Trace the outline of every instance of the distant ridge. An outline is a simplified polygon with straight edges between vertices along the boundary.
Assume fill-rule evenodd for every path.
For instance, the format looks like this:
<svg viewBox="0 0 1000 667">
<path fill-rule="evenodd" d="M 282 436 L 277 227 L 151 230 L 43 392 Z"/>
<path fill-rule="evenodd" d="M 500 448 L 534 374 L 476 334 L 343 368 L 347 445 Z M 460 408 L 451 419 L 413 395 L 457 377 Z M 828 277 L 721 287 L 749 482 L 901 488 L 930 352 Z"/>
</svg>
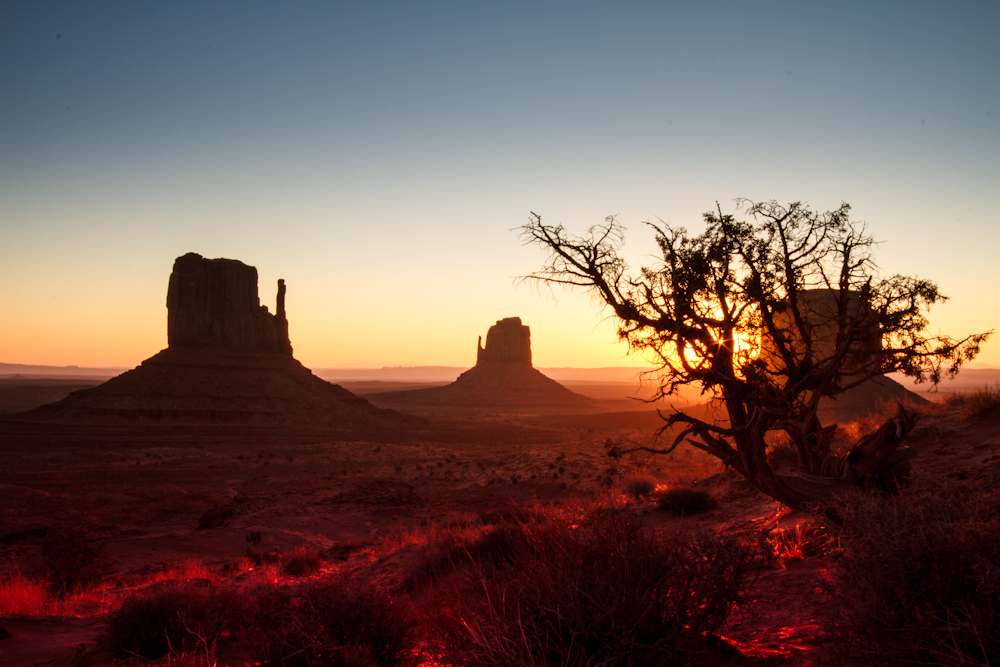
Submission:
<svg viewBox="0 0 1000 667">
<path fill-rule="evenodd" d="M 386 366 L 365 368 L 314 368 L 313 372 L 318 376 L 329 381 L 342 382 L 375 381 L 390 382 L 454 382 L 463 372 L 470 370 L 468 366 Z M 620 366 L 622 367 L 535 367 L 539 372 L 559 382 L 639 382 L 639 374 L 652 368 Z"/>
<path fill-rule="evenodd" d="M 92 379 L 107 379 L 118 375 L 129 369 L 122 367 L 92 367 L 35 365 L 7 363 L 0 362 L 0 377 L 19 375 L 28 377 L 33 376 L 49 378 L 79 378 L 84 377 Z"/>
</svg>

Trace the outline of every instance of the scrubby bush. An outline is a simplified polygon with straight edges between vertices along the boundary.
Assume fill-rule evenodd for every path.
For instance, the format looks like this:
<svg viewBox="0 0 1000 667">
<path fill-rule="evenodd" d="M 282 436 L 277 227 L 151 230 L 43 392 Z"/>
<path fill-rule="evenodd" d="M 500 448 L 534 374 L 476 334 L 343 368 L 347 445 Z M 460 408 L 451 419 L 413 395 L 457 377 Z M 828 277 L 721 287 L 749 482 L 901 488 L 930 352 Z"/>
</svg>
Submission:
<svg viewBox="0 0 1000 667">
<path fill-rule="evenodd" d="M 402 589 L 411 592 L 431 582 L 445 577 L 457 569 L 471 565 L 481 565 L 498 566 L 510 563 L 523 540 L 524 524 L 516 522 L 508 517 L 506 521 L 483 529 L 449 530 L 439 532 L 427 545 L 423 555 L 405 574 L 401 582 Z"/>
<path fill-rule="evenodd" d="M 974 419 L 1000 416 L 1000 383 L 990 386 L 985 386 L 964 397 L 963 414 L 964 418 L 969 419 Z"/>
<path fill-rule="evenodd" d="M 528 508 L 515 504 L 509 504 L 498 508 L 484 510 L 480 512 L 478 516 L 482 524 L 489 525 L 494 525 L 504 523 L 520 523 L 545 521 L 546 517 L 543 511 L 537 508 Z"/>
<path fill-rule="evenodd" d="M 691 514 L 702 513 L 714 510 L 717 506 L 717 502 L 713 495 L 704 490 L 687 487 L 676 487 L 662 492 L 656 502 L 659 509 L 674 516 L 683 517 Z"/>
<path fill-rule="evenodd" d="M 441 584 L 425 611 L 431 657 L 441 664 L 515 667 L 531 665 L 658 665 L 711 664 L 719 646 L 716 634 L 743 590 L 744 579 L 759 557 L 758 547 L 731 537 L 719 537 L 705 533 L 659 535 L 643 527 L 640 516 L 624 507 L 592 511 L 571 521 L 524 524 L 505 533 L 504 552 L 510 560 L 491 558 Z"/>
<path fill-rule="evenodd" d="M 827 555 L 836 548 L 836 540 L 832 537 L 828 526 L 821 523 L 798 523 L 792 528 L 776 531 L 769 536 L 768 541 L 772 548 L 775 556 L 781 559 L 792 560 L 798 559 L 803 560 Z"/>
<path fill-rule="evenodd" d="M 12 572 L 5 574 L 0 574 L 0 616 L 11 614 L 39 614 L 51 601 L 49 590 L 44 583 L 26 577 L 18 572 Z"/>
<path fill-rule="evenodd" d="M 216 504 L 209 508 L 199 517 L 198 526 L 198 530 L 206 530 L 225 526 L 236 513 L 235 506 L 230 502 L 225 504 Z"/>
<path fill-rule="evenodd" d="M 656 480 L 652 477 L 647 475 L 634 475 L 627 478 L 624 483 L 624 492 L 629 496 L 636 499 L 642 499 L 650 496 L 655 492 L 657 484 Z"/>
<path fill-rule="evenodd" d="M 856 496 L 846 508 L 837 591 L 843 606 L 836 628 L 838 652 L 866 664 L 967 665 L 1000 664 L 1000 534 L 1000 494 L 996 491 L 969 496 L 946 491 L 934 492 L 912 490 L 900 496 Z"/>
<path fill-rule="evenodd" d="M 78 590 L 101 580 L 108 571 L 109 562 L 102 544 L 94 539 L 86 530 L 76 527 L 56 527 L 50 530 L 42 545 L 42 557 L 46 573 L 53 592 L 64 595 Z"/>
<path fill-rule="evenodd" d="M 259 665 L 290 667 L 387 667 L 410 664 L 414 656 L 414 623 L 406 605 L 366 583 L 349 579 L 281 586 L 265 585 L 248 591 L 204 582 L 169 582 L 131 596 L 109 616 L 103 642 L 118 657 L 154 660 L 198 654 L 213 657 L 218 639 L 224 636 L 245 646 Z"/>
<path fill-rule="evenodd" d="M 102 639 L 105 645 L 120 658 L 140 658 L 146 660 L 156 660 L 172 654 L 177 655 L 197 648 L 211 652 L 219 635 L 224 628 L 234 626 L 247 602 L 246 598 L 235 590 L 212 585 L 205 582 L 171 582 L 156 586 L 155 590 L 139 592 L 125 600 L 119 608 L 108 616 L 106 629 Z"/>
<path fill-rule="evenodd" d="M 268 588 L 255 592 L 255 607 L 248 619 L 246 634 L 253 655 L 260 664 L 285 667 L 384 667 L 410 664 L 414 657 L 414 622 L 405 601 L 391 597 L 369 584 L 353 578 L 325 582 Z"/>
<path fill-rule="evenodd" d="M 320 553 L 316 548 L 302 547 L 298 547 L 288 554 L 281 557 L 280 562 L 281 570 L 285 575 L 293 577 L 303 577 L 314 573 L 318 571 L 322 565 L 322 559 Z"/>
</svg>

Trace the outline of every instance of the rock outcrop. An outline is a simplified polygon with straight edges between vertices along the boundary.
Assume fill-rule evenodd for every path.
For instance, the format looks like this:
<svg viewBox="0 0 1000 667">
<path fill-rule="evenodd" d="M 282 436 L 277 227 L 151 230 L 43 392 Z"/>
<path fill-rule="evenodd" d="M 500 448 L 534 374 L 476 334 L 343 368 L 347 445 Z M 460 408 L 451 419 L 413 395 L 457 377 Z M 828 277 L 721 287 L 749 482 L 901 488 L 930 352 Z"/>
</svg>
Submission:
<svg viewBox="0 0 1000 667">
<path fill-rule="evenodd" d="M 166 303 L 168 311 L 168 348 L 213 347 L 240 352 L 281 353 L 291 357 L 292 349 L 288 335 L 288 324 L 284 309 L 285 287 L 283 280 L 279 280 L 275 315 L 270 314 L 266 306 L 261 306 L 258 295 L 258 276 L 256 268 L 231 259 L 206 259 L 196 253 L 189 253 L 176 259 L 170 276 Z"/>
<path fill-rule="evenodd" d="M 492 363 L 507 363 L 524 365 L 532 367 L 530 340 L 530 328 L 522 324 L 520 317 L 510 317 L 498 321 L 488 331 L 486 341 L 486 348 L 482 347 L 482 337 L 479 338 L 477 353 L 477 366 Z"/>
<path fill-rule="evenodd" d="M 387 425 L 396 428 L 416 421 L 394 411 L 377 408 L 344 388 L 318 378 L 293 357 L 284 305 L 285 283 L 279 279 L 275 315 L 259 303 L 256 268 L 231 259 L 207 259 L 191 252 L 175 260 L 167 291 L 168 347 L 147 359 L 137 367 L 94 388 L 75 392 L 61 401 L 23 415 L 29 419 L 64 421 L 121 419 L 153 422 L 241 422 L 285 425 L 290 428 L 377 429 Z"/>
<path fill-rule="evenodd" d="M 476 411 L 530 413 L 585 411 L 592 407 L 593 400 L 573 392 L 533 367 L 530 343 L 530 330 L 517 316 L 500 320 L 488 330 L 485 347 L 480 336 L 477 346 L 477 364 L 462 374 L 451 384 L 441 387 L 376 394 L 369 397 L 379 404 L 406 410 L 442 413 Z"/>
</svg>

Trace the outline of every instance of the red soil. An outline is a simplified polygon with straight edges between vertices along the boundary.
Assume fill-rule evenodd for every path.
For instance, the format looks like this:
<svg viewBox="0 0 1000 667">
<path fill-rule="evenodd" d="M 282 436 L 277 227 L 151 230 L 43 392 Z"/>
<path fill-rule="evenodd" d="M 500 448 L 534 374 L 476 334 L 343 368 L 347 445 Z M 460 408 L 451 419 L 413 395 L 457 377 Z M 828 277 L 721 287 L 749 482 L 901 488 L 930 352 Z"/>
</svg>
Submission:
<svg viewBox="0 0 1000 667">
<path fill-rule="evenodd" d="M 627 474 L 638 471 L 668 482 L 700 480 L 720 472 L 718 465 L 689 450 L 646 461 L 611 461 L 603 453 L 605 439 L 625 437 L 645 442 L 658 421 L 649 410 L 627 413 L 536 417 L 472 413 L 459 420 L 390 419 L 367 433 L 336 425 L 208 423 L 196 420 L 88 419 L 83 422 L 0 421 L 5 464 L 0 469 L 0 562 L 11 572 L 42 575 L 42 547 L 47 537 L 67 528 L 81 529 L 105 547 L 107 583 L 47 609 L 13 615 L 0 608 L 0 626 L 11 636 L 0 641 L 0 664 L 11 665 L 100 664 L 109 657 L 94 648 L 106 612 L 131 590 L 151 580 L 153 573 L 193 560 L 215 569 L 240 560 L 252 530 L 262 533 L 260 549 L 287 552 L 299 546 L 314 546 L 332 553 L 357 554 L 387 538 L 414 533 L 423 525 L 469 524 L 482 512 L 510 504 L 561 503 L 600 498 L 608 475 L 619 490 Z M 787 547 L 786 556 L 757 578 L 750 591 L 754 604 L 735 610 L 723 635 L 752 662 L 788 666 L 816 664 L 825 640 L 825 620 L 833 603 L 825 587 L 835 563 L 827 549 L 795 553 L 796 539 L 819 521 L 809 516 L 786 512 L 733 476 L 717 475 L 708 483 L 721 501 L 717 510 L 689 519 L 669 519 L 648 501 L 636 503 L 654 527 L 690 523 L 720 528 L 767 528 Z M 925 416 L 908 443 L 916 449 L 915 479 L 945 480 L 972 488 L 996 484 L 1000 477 L 1000 419 L 963 420 L 955 409 Z M 382 558 L 352 564 L 373 568 L 373 576 L 390 576 L 407 555 L 384 545 Z M 243 664 L 239 655 L 219 657 L 219 664 Z"/>
</svg>

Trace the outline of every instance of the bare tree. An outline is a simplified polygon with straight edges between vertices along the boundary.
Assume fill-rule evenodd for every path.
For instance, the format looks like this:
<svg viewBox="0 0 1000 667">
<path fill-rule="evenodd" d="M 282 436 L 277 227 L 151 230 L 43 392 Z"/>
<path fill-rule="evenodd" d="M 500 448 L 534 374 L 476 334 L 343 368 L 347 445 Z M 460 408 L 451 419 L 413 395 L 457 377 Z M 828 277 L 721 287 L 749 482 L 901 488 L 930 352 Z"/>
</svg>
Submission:
<svg viewBox="0 0 1000 667">
<path fill-rule="evenodd" d="M 648 354 L 658 361 L 659 399 L 673 395 L 684 386 L 694 386 L 723 405 L 729 420 L 715 423 L 675 410 L 659 433 L 680 426 L 669 446 L 634 448 L 657 453 L 671 453 L 683 440 L 728 464 L 770 497 L 794 508 L 807 509 L 846 486 L 870 486 L 879 467 L 897 448 L 914 424 L 916 415 L 900 407 L 898 415 L 856 443 L 846 456 L 833 456 L 830 445 L 837 425 L 822 426 L 817 412 L 821 399 L 836 396 L 875 377 L 894 371 L 935 384 L 975 357 L 992 331 L 957 339 L 927 333 L 926 309 L 946 299 L 932 281 L 899 275 L 882 276 L 873 258 L 875 242 L 864 224 L 851 222 L 849 204 L 821 214 L 798 202 L 787 205 L 736 200 L 744 221 L 717 209 L 704 214 L 705 232 L 692 236 L 683 228 L 651 223 L 660 250 L 655 265 L 632 272 L 620 255 L 625 230 L 612 216 L 580 237 L 571 236 L 562 225 L 546 225 L 535 212 L 520 230 L 522 240 L 549 253 L 544 266 L 524 279 L 589 291 L 610 310 L 631 350 Z M 765 436 L 772 431 L 783 431 L 794 441 L 806 475 L 776 475 L 767 461 Z"/>
</svg>

